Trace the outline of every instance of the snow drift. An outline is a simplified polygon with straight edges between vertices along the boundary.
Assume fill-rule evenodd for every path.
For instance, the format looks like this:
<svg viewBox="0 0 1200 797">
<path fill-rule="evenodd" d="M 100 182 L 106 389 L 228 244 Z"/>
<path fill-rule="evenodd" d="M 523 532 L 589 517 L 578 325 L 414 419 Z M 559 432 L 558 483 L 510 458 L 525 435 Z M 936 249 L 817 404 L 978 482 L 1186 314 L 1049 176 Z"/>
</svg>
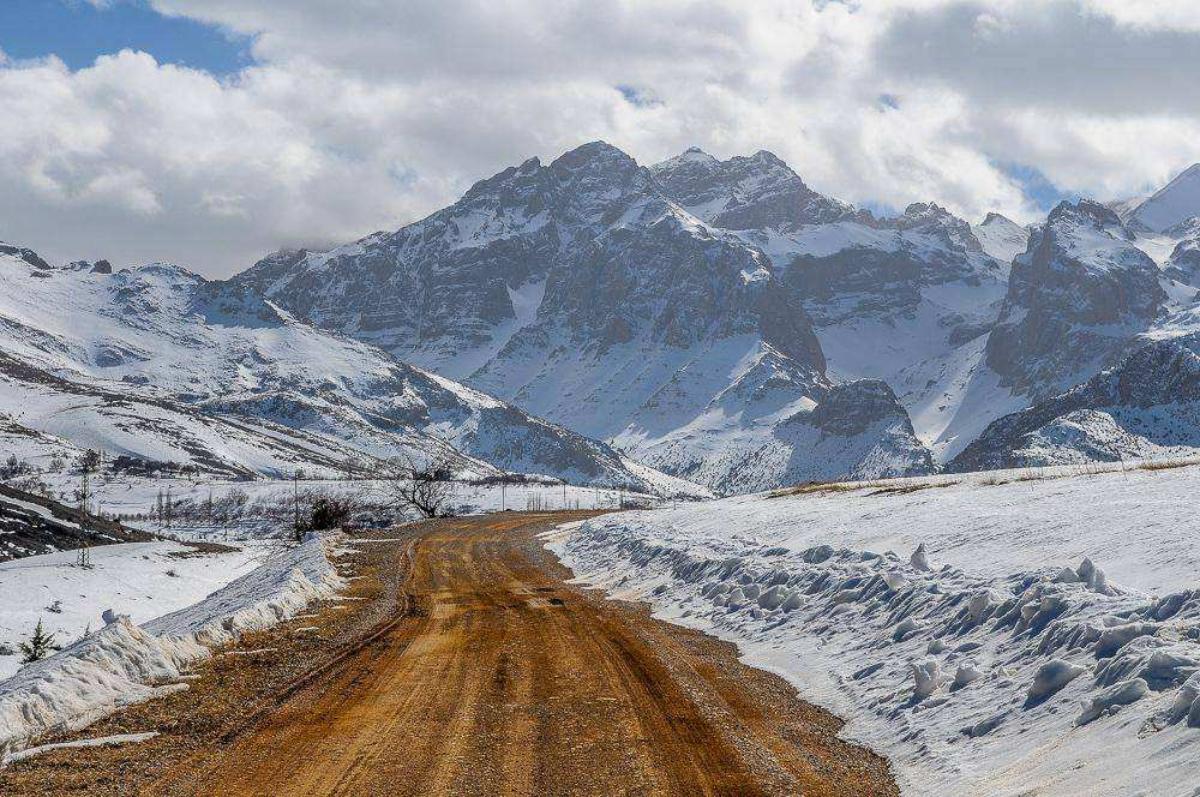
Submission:
<svg viewBox="0 0 1200 797">
<path fill-rule="evenodd" d="M 269 627 L 299 614 L 311 602 L 332 596 L 343 583 L 326 554 L 326 542 L 313 535 L 301 545 L 274 558 L 195 605 L 138 626 L 123 616 L 106 615 L 106 626 L 51 657 L 24 667 L 12 678 L 0 683 L 0 755 L 22 749 L 41 736 L 78 730 L 122 708 L 186 687 L 179 677 L 188 665 L 211 654 L 208 649 L 236 640 L 241 634 Z"/>
<path fill-rule="evenodd" d="M 607 516 L 580 523 L 551 546 L 580 577 L 626 598 L 646 598 L 661 615 L 737 642 L 750 662 L 788 677 L 806 697 L 848 718 L 846 734 L 892 758 L 905 793 L 952 795 L 1071 795 L 1099 793 L 1194 797 L 1195 759 L 1200 746 L 1200 588 L 1175 586 L 1157 596 L 1114 584 L 1099 565 L 1086 558 L 1064 567 L 1061 554 L 1040 562 L 1023 515 L 991 515 L 989 493 L 1017 492 L 1045 518 L 1055 517 L 1055 508 L 1077 509 L 1087 491 L 1112 491 L 1112 481 L 1098 477 L 1004 486 L 963 484 L 896 492 L 865 487 L 848 493 L 735 499 L 682 509 Z M 937 520 L 963 499 L 979 505 L 975 523 L 991 529 L 973 545 L 971 530 L 938 529 Z M 895 553 L 886 547 L 903 542 L 906 515 L 923 512 L 932 544 Z M 1110 530 L 1091 525 L 1078 511 L 1072 534 L 1083 544 L 1103 551 Z M 1146 514 L 1171 482 L 1143 475 L 1143 526 L 1152 527 L 1161 519 Z M 1153 558 L 1134 534 L 1123 539 L 1125 548 Z M 998 550 L 996 526 L 1005 526 L 1006 550 Z M 840 515 L 829 507 L 839 500 L 848 506 Z"/>
</svg>

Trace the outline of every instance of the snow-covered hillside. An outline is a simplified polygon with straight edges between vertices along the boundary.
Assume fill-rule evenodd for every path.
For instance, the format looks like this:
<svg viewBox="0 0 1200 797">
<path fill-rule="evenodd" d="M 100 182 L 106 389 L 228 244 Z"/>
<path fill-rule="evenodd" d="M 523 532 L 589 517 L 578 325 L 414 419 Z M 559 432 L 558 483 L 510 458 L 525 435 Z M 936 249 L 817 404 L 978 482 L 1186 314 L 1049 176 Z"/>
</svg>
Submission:
<svg viewBox="0 0 1200 797">
<path fill-rule="evenodd" d="M 0 484 L 0 561 L 65 550 L 127 542 L 148 540 L 149 536 L 143 533 L 64 505 L 44 497 L 28 493 Z"/>
<path fill-rule="evenodd" d="M 105 627 L 101 614 L 108 608 L 138 624 L 191 605 L 256 567 L 270 553 L 266 544 L 242 541 L 221 552 L 205 553 L 177 542 L 159 541 L 107 545 L 90 550 L 90 567 L 81 567 L 76 553 L 69 551 L 38 555 L 0 564 L 0 591 L 8 598 L 0 604 L 0 645 L 14 652 L 0 658 L 0 681 L 14 675 L 20 667 L 19 643 L 26 640 L 40 619 L 57 644 L 66 648 L 88 633 Z"/>
<path fill-rule="evenodd" d="M 5 435 L 19 455 L 47 459 L 85 447 L 229 475 L 285 475 L 299 468 L 329 473 L 365 466 L 404 452 L 457 449 L 462 469 L 482 475 L 502 470 L 548 474 L 578 483 L 656 489 L 654 472 L 631 465 L 609 447 L 538 419 L 479 392 L 403 364 L 376 348 L 302 324 L 244 289 L 209 282 L 175 265 L 157 264 L 117 272 L 80 263 L 56 269 L 17 255 L 0 254 L 0 273 L 7 287 L 0 299 L 0 409 L 9 416 Z"/>
<path fill-rule="evenodd" d="M 661 616 L 735 640 L 750 663 L 784 674 L 808 698 L 847 717 L 846 733 L 893 759 L 905 794 L 1074 797 L 1084 794 L 1195 797 L 1195 760 L 1200 750 L 1200 558 L 1189 530 L 1194 525 L 1190 497 L 1200 486 L 1200 466 L 1161 470 L 1132 468 L 1090 475 L 1067 470 L 1006 472 L 825 487 L 596 518 L 559 533 L 551 545 L 580 578 L 610 590 L 614 597 L 647 599 Z"/>
<path fill-rule="evenodd" d="M 1140 203 L 1129 212 L 1128 218 L 1140 226 L 1151 231 L 1162 233 L 1200 214 L 1200 162 L 1182 172 L 1163 188 Z"/>
<path fill-rule="evenodd" d="M 1167 337 L 1148 343 L 1114 368 L 1104 371 L 1080 386 L 991 423 L 985 432 L 947 465 L 950 470 L 963 471 L 1101 461 L 1167 460 L 1200 455 L 1200 334 L 1194 333 L 1180 337 Z"/>
</svg>

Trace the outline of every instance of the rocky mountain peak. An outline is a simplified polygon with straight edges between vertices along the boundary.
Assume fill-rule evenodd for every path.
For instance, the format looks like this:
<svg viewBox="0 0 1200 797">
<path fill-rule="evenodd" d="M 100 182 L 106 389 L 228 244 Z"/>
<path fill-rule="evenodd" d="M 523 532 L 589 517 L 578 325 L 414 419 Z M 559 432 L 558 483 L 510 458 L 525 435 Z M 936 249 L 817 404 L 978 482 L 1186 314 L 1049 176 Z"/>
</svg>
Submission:
<svg viewBox="0 0 1200 797">
<path fill-rule="evenodd" d="M 925 232 L 939 237 L 947 244 L 968 252 L 983 252 L 982 246 L 973 233 L 970 224 L 941 206 L 931 202 L 911 203 L 905 210 L 903 215 L 892 220 L 892 225 L 901 230 L 911 230 Z"/>
<path fill-rule="evenodd" d="M 1031 238 L 1028 250 L 1014 260 L 1004 305 L 987 345 L 987 362 L 1006 384 L 1041 399 L 1093 373 L 1122 354 L 1131 337 L 1148 328 L 1159 313 L 1167 297 L 1161 285 L 1158 265 L 1133 243 L 1134 237 L 1111 208 L 1090 200 L 1061 203 Z"/>
<path fill-rule="evenodd" d="M 51 266 L 35 252 L 31 249 L 10 245 L 0 241 L 0 254 L 13 256 L 38 269 L 45 270 L 50 270 Z"/>
<path fill-rule="evenodd" d="M 613 176 L 626 175 L 637 170 L 639 166 L 634 159 L 621 150 L 603 141 L 598 140 L 584 144 L 559 156 L 548 166 L 552 171 L 560 175 L 584 172 L 592 174 L 605 174 Z"/>
<path fill-rule="evenodd" d="M 814 191 L 782 160 L 772 153 L 761 150 L 750 156 L 739 156 L 723 161 L 690 151 L 655 165 L 650 169 L 667 195 L 696 216 L 716 226 L 734 230 L 792 230 L 806 225 L 838 220 L 854 216 L 854 209 L 843 203 L 825 197 Z"/>
<path fill-rule="evenodd" d="M 1048 217 L 1048 225 L 1058 227 L 1065 225 L 1088 225 L 1097 230 L 1112 232 L 1126 239 L 1132 239 L 1132 235 L 1124 226 L 1117 212 L 1105 204 L 1086 198 L 1073 203 L 1069 201 L 1060 202 L 1051 212 Z"/>
<path fill-rule="evenodd" d="M 996 212 L 989 212 L 981 223 L 971 229 L 985 252 L 1003 263 L 1007 264 L 1026 250 L 1030 237 L 1029 229 Z"/>
</svg>

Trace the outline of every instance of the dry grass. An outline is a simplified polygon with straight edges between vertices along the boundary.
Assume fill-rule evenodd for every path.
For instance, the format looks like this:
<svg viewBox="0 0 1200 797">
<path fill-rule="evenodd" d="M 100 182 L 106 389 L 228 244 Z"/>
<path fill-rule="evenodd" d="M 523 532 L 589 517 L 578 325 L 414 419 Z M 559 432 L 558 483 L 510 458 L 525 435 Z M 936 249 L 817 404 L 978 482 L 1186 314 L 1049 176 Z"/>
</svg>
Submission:
<svg viewBox="0 0 1200 797">
<path fill-rule="evenodd" d="M 768 498 L 776 498 L 800 495 L 847 492 L 851 492 L 869 487 L 870 483 L 836 482 L 811 482 L 804 484 L 776 490 L 768 494 Z"/>
<path fill-rule="evenodd" d="M 1188 467 L 1200 464 L 1200 460 L 1194 459 L 1180 459 L 1176 460 L 1165 460 L 1141 463 L 1138 467 L 1140 470 L 1153 471 L 1158 471 L 1175 469 Z"/>
<path fill-rule="evenodd" d="M 947 481 L 945 482 L 924 482 L 912 484 L 886 487 L 875 490 L 867 494 L 870 496 L 905 495 L 929 489 L 938 489 L 952 487 L 960 484 L 960 481 Z"/>
</svg>

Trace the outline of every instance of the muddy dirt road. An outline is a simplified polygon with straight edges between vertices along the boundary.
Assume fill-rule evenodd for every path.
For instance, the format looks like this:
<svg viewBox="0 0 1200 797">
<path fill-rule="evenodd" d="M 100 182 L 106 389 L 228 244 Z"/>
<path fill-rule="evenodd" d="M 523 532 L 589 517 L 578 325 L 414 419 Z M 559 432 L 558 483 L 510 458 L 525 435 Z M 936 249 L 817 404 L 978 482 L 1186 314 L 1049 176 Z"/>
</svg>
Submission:
<svg viewBox="0 0 1200 797">
<path fill-rule="evenodd" d="M 534 536 L 563 518 L 511 514 L 434 523 L 410 542 L 411 571 L 406 609 L 399 621 L 228 742 L 175 766 L 149 790 L 159 794 L 236 795 L 896 795 L 884 761 L 835 737 L 839 724 L 833 717 L 797 700 L 783 681 L 737 663 L 732 646 L 651 619 L 642 607 L 612 602 L 562 582 L 570 574 L 541 549 Z"/>
</svg>

